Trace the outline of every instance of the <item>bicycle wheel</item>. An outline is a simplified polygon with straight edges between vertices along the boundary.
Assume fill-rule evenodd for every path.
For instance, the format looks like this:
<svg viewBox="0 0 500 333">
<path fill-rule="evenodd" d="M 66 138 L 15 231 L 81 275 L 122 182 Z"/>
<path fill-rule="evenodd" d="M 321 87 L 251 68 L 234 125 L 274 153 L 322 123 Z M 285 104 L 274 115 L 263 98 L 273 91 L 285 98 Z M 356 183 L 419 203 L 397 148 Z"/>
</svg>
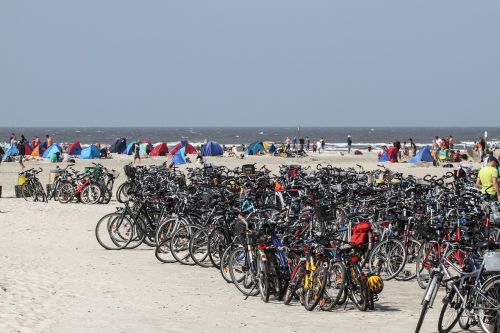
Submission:
<svg viewBox="0 0 500 333">
<path fill-rule="evenodd" d="M 222 276 L 226 282 L 231 283 L 232 283 L 232 281 L 229 269 L 229 257 L 231 253 L 234 248 L 234 246 L 228 246 L 223 252 L 223 253 L 220 258 L 220 265 L 219 270 Z"/>
<path fill-rule="evenodd" d="M 345 283 L 345 266 L 340 262 L 336 262 L 329 265 L 327 274 L 328 278 L 327 279 L 325 288 L 320 306 L 322 310 L 329 311 L 339 303 L 340 298 L 342 295 Z"/>
<path fill-rule="evenodd" d="M 196 264 L 202 267 L 208 268 L 213 266 L 209 258 L 208 253 L 208 232 L 207 228 L 201 228 L 195 231 L 190 240 L 189 245 L 189 252 L 191 257 Z"/>
<path fill-rule="evenodd" d="M 132 249 L 136 248 L 142 244 L 146 238 L 145 227 L 145 223 L 143 219 L 139 216 L 133 216 L 133 225 L 132 229 L 133 235 L 131 241 L 127 244 L 126 248 L 128 249 Z"/>
<path fill-rule="evenodd" d="M 214 267 L 219 268 L 222 253 L 223 253 L 231 241 L 228 239 L 224 230 L 222 227 L 216 227 L 208 236 L 208 253 L 209 259 Z"/>
<path fill-rule="evenodd" d="M 172 235 L 170 246 L 171 251 L 174 258 L 180 263 L 186 265 L 196 265 L 192 258 L 190 254 L 189 248 L 189 244 L 192 236 L 196 230 L 198 230 L 199 226 L 191 225 L 181 225 Z"/>
<path fill-rule="evenodd" d="M 424 242 L 420 247 L 415 264 L 416 266 L 416 276 L 418 285 L 423 289 L 426 289 L 430 278 L 430 274 L 433 268 L 433 263 L 438 261 L 438 252 L 437 243 L 433 242 Z"/>
<path fill-rule="evenodd" d="M 131 240 L 133 235 L 132 228 L 132 224 L 129 218 L 121 213 L 112 213 L 106 215 L 100 219 L 96 225 L 95 232 L 96 238 L 99 244 L 104 248 L 108 250 L 118 250 L 126 247 Z"/>
<path fill-rule="evenodd" d="M 477 316 L 481 329 L 486 333 L 496 333 L 500 332 L 500 275 L 496 275 L 489 278 L 484 284 L 478 294 L 476 302 Z"/>
<path fill-rule="evenodd" d="M 359 310 L 363 311 L 367 311 L 368 301 L 368 291 L 367 286 L 363 278 L 361 270 L 357 264 L 351 263 L 348 269 L 349 278 L 349 282 L 347 286 L 347 295 Z"/>
<path fill-rule="evenodd" d="M 95 184 L 88 184 L 80 193 L 79 197 L 81 202 L 85 204 L 96 204 L 99 200 L 101 196 L 101 191 L 100 187 Z"/>
<path fill-rule="evenodd" d="M 155 256 L 160 262 L 167 263 L 175 263 L 176 259 L 172 256 L 170 249 L 170 238 L 166 238 L 156 247 L 155 252 Z"/>
<path fill-rule="evenodd" d="M 309 287 L 304 289 L 304 306 L 308 311 L 312 311 L 318 304 L 322 297 L 325 288 L 328 275 L 327 269 L 320 263 L 316 263 L 316 268 L 311 275 L 309 283 Z"/>
<path fill-rule="evenodd" d="M 451 331 L 458 321 L 463 311 L 461 299 L 454 289 L 450 289 L 443 301 L 443 306 L 441 310 L 438 322 L 438 329 L 440 333 L 447 333 Z"/>
<path fill-rule="evenodd" d="M 248 261 L 246 252 L 243 247 L 237 247 L 231 251 L 228 261 L 229 261 L 229 270 L 232 282 L 240 292 L 247 296 L 255 296 L 259 294 L 259 289 L 257 285 Z"/>
<path fill-rule="evenodd" d="M 283 298 L 283 291 L 284 283 L 280 265 L 279 264 L 279 259 L 275 253 L 268 254 L 269 266 L 270 270 L 269 271 L 269 275 L 270 289 L 273 294 L 277 300 L 281 301 Z"/>
<path fill-rule="evenodd" d="M 117 201 L 121 203 L 125 203 L 129 201 L 129 197 L 128 194 L 131 188 L 131 183 L 129 182 L 124 182 L 126 183 L 122 183 L 118 188 L 116 193 L 116 197 Z"/>
<path fill-rule="evenodd" d="M 289 305 L 290 303 L 297 291 L 302 285 L 302 281 L 304 276 L 305 270 L 305 263 L 303 262 L 299 262 L 295 267 L 291 275 L 290 281 L 286 290 L 284 297 L 284 303 L 285 305 Z"/>
<path fill-rule="evenodd" d="M 60 203 L 67 203 L 73 200 L 75 193 L 75 192 L 74 188 L 72 184 L 68 182 L 65 182 L 60 185 L 57 190 L 58 192 L 57 196 Z"/>
<path fill-rule="evenodd" d="M 172 237 L 174 231 L 178 228 L 181 223 L 184 223 L 184 221 L 179 219 L 180 218 L 169 218 L 169 219 L 162 221 L 160 225 L 158 227 L 155 233 L 155 243 L 158 245 L 164 241 L 162 240 L 169 239 Z"/>
<path fill-rule="evenodd" d="M 390 280 L 397 276 L 401 272 L 404 267 L 406 256 L 406 252 L 403 244 L 399 240 L 393 239 L 388 239 L 378 244 L 372 251 L 368 261 L 369 271 L 374 274 L 380 275 L 385 281 Z"/>
<path fill-rule="evenodd" d="M 23 198 L 27 201 L 34 201 L 34 195 L 33 197 L 34 189 L 33 185 L 29 182 L 25 182 L 21 187 L 20 191 L 22 195 Z"/>
<path fill-rule="evenodd" d="M 260 294 L 261 300 L 266 303 L 269 302 L 270 293 L 269 282 L 269 262 L 267 259 L 263 259 L 258 253 L 257 258 L 257 271 L 258 287 Z"/>
<path fill-rule="evenodd" d="M 421 245 L 422 244 L 418 241 L 410 238 L 406 250 L 406 257 L 403 269 L 401 271 L 395 278 L 396 280 L 401 281 L 408 281 L 416 278 L 416 262 L 418 254 L 418 251 Z"/>
<path fill-rule="evenodd" d="M 429 307 L 429 302 L 428 300 L 424 300 L 422 304 L 421 314 L 420 314 L 416 329 L 415 328 L 415 333 L 419 333 L 425 317 L 428 309 Z"/>
<path fill-rule="evenodd" d="M 47 197 L 44 189 L 42 185 L 38 179 L 37 178 L 34 182 L 34 201 L 45 202 L 46 202 Z"/>
</svg>

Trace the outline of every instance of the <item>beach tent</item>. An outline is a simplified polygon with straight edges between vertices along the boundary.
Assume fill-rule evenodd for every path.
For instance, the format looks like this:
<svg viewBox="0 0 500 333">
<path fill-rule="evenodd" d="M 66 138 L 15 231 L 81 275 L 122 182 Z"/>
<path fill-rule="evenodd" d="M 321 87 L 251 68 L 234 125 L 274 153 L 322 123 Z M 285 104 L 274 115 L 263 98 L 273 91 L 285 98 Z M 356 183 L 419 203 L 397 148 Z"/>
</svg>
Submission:
<svg viewBox="0 0 500 333">
<path fill-rule="evenodd" d="M 67 152 L 70 155 L 80 155 L 82 151 L 82 149 L 79 141 L 77 141 L 73 143 L 68 147 Z"/>
<path fill-rule="evenodd" d="M 273 144 L 275 143 L 271 144 L 268 150 L 269 153 L 273 154 L 275 153 L 277 149 L 275 145 Z"/>
<path fill-rule="evenodd" d="M 265 151 L 269 152 L 269 150 L 271 146 L 273 143 L 269 141 L 264 141 L 263 143 L 262 141 L 263 148 L 264 146 Z"/>
<path fill-rule="evenodd" d="M 80 158 L 83 159 L 93 159 L 100 158 L 100 151 L 96 146 L 92 145 L 88 147 L 81 150 Z"/>
<path fill-rule="evenodd" d="M 176 165 L 179 165 L 187 163 L 185 158 L 186 152 L 186 147 L 182 147 L 176 152 L 172 159 L 172 163 Z"/>
<path fill-rule="evenodd" d="M 166 143 L 158 143 L 153 149 L 150 154 L 150 156 L 165 156 L 169 153 L 168 148 Z"/>
<path fill-rule="evenodd" d="M 57 153 L 57 152 L 62 155 L 62 150 L 59 144 L 55 143 L 57 144 L 53 144 L 48 148 L 47 148 L 43 154 L 43 158 L 50 158 L 51 155 Z"/>
<path fill-rule="evenodd" d="M 14 147 L 9 148 L 2 159 L 2 161 L 7 161 L 8 158 L 12 156 L 13 157 L 18 155 L 18 152 L 17 147 L 13 146 Z"/>
<path fill-rule="evenodd" d="M 143 155 L 148 155 L 151 151 L 153 148 L 152 144 L 150 143 L 143 143 L 141 144 L 140 145 L 140 154 Z"/>
<path fill-rule="evenodd" d="M 431 151 L 430 146 L 426 146 L 417 153 L 415 157 L 412 158 L 409 162 L 409 163 L 428 162 L 432 162 L 433 160 L 431 153 Z"/>
<path fill-rule="evenodd" d="M 38 145 L 38 146 L 34 148 L 31 154 L 31 156 L 35 157 L 39 157 L 43 155 L 43 147 L 40 145 Z"/>
<path fill-rule="evenodd" d="M 255 155 L 259 152 L 264 152 L 264 148 L 262 142 L 257 141 L 257 142 L 252 143 L 246 148 L 245 153 L 248 155 Z"/>
<path fill-rule="evenodd" d="M 126 139 L 127 138 L 119 138 L 115 140 L 115 141 L 110 147 L 110 152 L 112 153 L 116 153 L 120 154 L 124 153 L 127 148 Z"/>
<path fill-rule="evenodd" d="M 214 141 L 210 141 L 204 145 L 202 153 L 203 156 L 219 156 L 224 154 L 222 146 L 218 143 Z"/>
<path fill-rule="evenodd" d="M 134 153 L 134 149 L 136 144 L 136 141 L 132 141 L 132 142 L 128 144 L 124 152 L 123 153 L 128 155 L 132 155 Z"/>
<path fill-rule="evenodd" d="M 387 151 L 384 151 L 382 155 L 379 157 L 378 162 L 388 162 L 389 160 L 387 155 Z"/>
<path fill-rule="evenodd" d="M 196 149 L 185 140 L 183 140 L 173 148 L 170 152 L 171 155 L 175 155 L 179 149 L 180 150 L 181 148 L 185 148 L 186 155 L 187 154 L 195 154 L 197 153 Z"/>
</svg>

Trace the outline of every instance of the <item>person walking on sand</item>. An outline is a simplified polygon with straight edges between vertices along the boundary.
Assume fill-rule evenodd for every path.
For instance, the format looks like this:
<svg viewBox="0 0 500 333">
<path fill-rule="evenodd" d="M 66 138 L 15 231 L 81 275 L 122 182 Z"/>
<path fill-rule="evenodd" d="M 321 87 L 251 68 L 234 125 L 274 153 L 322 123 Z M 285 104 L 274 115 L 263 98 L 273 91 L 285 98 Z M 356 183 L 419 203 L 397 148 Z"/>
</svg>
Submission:
<svg viewBox="0 0 500 333">
<path fill-rule="evenodd" d="M 308 136 L 307 136 L 305 140 L 306 147 L 306 151 L 309 151 L 310 149 L 310 140 Z"/>
<path fill-rule="evenodd" d="M 24 136 L 25 135 L 21 135 L 21 139 L 18 143 L 17 146 L 19 158 L 19 164 L 20 164 L 22 169 L 26 168 L 25 167 L 23 163 L 23 159 L 25 155 L 25 145 L 27 141 L 26 140 Z"/>
<path fill-rule="evenodd" d="M 325 141 L 323 137 L 321 137 L 320 141 L 321 151 L 324 152 L 325 150 Z"/>
<path fill-rule="evenodd" d="M 352 147 L 352 140 L 350 134 L 349 136 L 348 134 L 347 139 L 348 153 L 350 154 Z"/>
<path fill-rule="evenodd" d="M 140 142 L 138 139 L 134 146 L 134 158 L 133 163 L 135 164 L 138 159 L 138 161 L 139 165 L 141 160 L 140 155 Z"/>
</svg>

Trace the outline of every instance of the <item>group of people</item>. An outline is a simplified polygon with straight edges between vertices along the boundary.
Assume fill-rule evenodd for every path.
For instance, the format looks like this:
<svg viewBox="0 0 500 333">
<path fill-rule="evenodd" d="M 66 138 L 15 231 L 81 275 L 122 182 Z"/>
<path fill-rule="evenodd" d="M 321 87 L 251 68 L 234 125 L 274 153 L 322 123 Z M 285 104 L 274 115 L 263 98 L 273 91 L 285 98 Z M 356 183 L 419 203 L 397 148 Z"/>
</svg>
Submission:
<svg viewBox="0 0 500 333">
<path fill-rule="evenodd" d="M 301 137 L 297 140 L 296 136 L 291 139 L 287 136 L 284 142 L 285 144 L 285 150 L 288 151 L 303 152 L 307 152 L 312 150 L 313 153 L 317 152 L 319 153 L 325 150 L 325 141 L 323 137 L 319 140 L 311 145 L 311 140 L 308 136 L 304 137 Z"/>
<path fill-rule="evenodd" d="M 25 137 L 23 133 L 19 139 L 18 139 L 15 133 L 11 133 L 9 140 L 10 147 L 16 147 L 18 152 L 18 160 L 22 169 L 26 168 L 23 162 L 26 154 L 26 143 L 33 149 L 41 145 L 41 144 L 46 148 L 51 146 L 53 141 L 51 136 L 47 134 L 46 137 L 46 141 L 42 144 L 37 135 L 30 143 Z M 0 151 L 0 164 L 3 157 Z"/>
</svg>

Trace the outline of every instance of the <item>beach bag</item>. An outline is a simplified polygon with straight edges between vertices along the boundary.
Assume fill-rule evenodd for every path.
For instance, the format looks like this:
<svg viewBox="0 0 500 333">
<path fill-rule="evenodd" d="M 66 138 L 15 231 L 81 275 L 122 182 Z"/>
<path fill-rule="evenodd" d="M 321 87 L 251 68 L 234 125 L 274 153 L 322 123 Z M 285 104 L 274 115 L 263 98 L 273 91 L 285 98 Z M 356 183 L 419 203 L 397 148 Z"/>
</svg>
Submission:
<svg viewBox="0 0 500 333">
<path fill-rule="evenodd" d="M 351 238 L 350 243 L 356 247 L 361 250 L 365 250 L 368 248 L 370 235 L 372 232 L 372 228 L 369 222 L 365 221 L 363 221 L 358 224 L 352 228 L 352 234 Z"/>
</svg>

